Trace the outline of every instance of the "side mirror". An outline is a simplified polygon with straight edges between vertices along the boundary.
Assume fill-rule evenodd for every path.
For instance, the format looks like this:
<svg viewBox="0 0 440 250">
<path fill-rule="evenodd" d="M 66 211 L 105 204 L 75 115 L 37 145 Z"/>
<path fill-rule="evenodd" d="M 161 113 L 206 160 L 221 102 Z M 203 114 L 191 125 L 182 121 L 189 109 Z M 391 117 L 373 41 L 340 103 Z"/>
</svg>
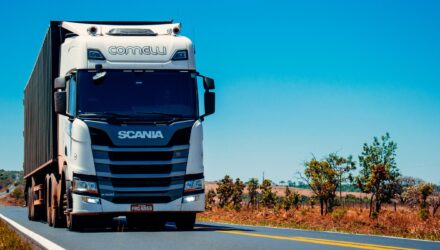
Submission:
<svg viewBox="0 0 440 250">
<path fill-rule="evenodd" d="M 202 116 L 204 117 L 213 114 L 215 111 L 215 93 L 211 92 L 205 92 L 204 95 L 204 104 L 205 114 Z"/>
<path fill-rule="evenodd" d="M 66 87 L 66 77 L 62 76 L 63 77 L 59 77 L 54 80 L 54 90 L 62 89 L 63 91 Z"/>
<path fill-rule="evenodd" d="M 207 77 L 203 77 L 203 82 L 205 91 L 206 90 L 211 90 L 215 89 L 214 79 Z"/>
<path fill-rule="evenodd" d="M 54 112 L 60 115 L 66 115 L 66 92 L 64 91 L 58 91 L 54 93 Z"/>
</svg>

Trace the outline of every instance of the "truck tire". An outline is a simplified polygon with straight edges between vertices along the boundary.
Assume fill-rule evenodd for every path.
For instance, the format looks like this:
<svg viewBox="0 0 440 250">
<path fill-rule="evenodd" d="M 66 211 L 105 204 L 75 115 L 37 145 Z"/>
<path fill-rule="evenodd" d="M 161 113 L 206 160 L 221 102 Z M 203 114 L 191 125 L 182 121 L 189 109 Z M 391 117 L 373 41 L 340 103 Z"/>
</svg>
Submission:
<svg viewBox="0 0 440 250">
<path fill-rule="evenodd" d="M 81 228 L 80 223 L 80 218 L 71 214 L 71 210 L 73 206 L 72 201 L 72 197 L 71 190 L 67 189 L 67 185 L 65 185 L 65 188 L 63 198 L 63 208 L 66 220 L 66 227 L 71 231 L 77 231 Z"/>
<path fill-rule="evenodd" d="M 35 216 L 35 212 L 33 204 L 33 198 L 32 187 L 30 186 L 28 187 L 27 196 L 27 200 L 28 218 L 30 220 L 34 220 Z"/>
<path fill-rule="evenodd" d="M 66 187 L 66 183 L 64 175 L 64 173 L 60 181 L 60 187 L 58 187 L 60 191 L 60 196 L 61 201 L 59 202 L 58 213 L 60 224 L 59 222 L 59 227 L 66 227 L 67 223 L 66 225 L 67 220 L 66 215 L 68 211 L 67 202 Z"/>
<path fill-rule="evenodd" d="M 33 190 L 36 185 L 36 183 L 34 177 L 32 177 L 31 180 L 31 184 L 28 188 L 28 216 L 29 220 L 36 221 L 41 219 L 43 213 L 41 205 L 37 207 L 34 205 L 34 201 L 35 197 L 33 191 Z"/>
<path fill-rule="evenodd" d="M 52 225 L 54 227 L 60 227 L 62 226 L 62 222 L 60 216 L 60 211 L 59 213 L 60 208 L 58 200 L 59 200 L 58 191 L 58 182 L 54 174 L 51 174 L 50 178 L 51 186 L 51 208 L 50 212 Z"/>
<path fill-rule="evenodd" d="M 181 214 L 177 217 L 175 222 L 176 224 L 177 229 L 181 231 L 189 231 L 194 229 L 194 227 L 196 219 L 196 213 L 183 213 L 185 214 Z"/>
<path fill-rule="evenodd" d="M 52 199 L 52 195 L 51 190 L 52 192 L 51 184 L 50 175 L 46 175 L 45 180 L 45 193 L 46 215 L 46 219 L 48 226 L 52 226 L 52 217 L 51 213 Z"/>
</svg>

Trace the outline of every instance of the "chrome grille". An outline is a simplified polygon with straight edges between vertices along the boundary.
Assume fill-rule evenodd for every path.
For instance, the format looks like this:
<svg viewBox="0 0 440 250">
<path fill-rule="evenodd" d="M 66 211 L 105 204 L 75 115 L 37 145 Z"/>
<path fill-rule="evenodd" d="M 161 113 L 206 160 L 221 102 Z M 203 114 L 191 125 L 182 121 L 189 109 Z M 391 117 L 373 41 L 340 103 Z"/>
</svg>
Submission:
<svg viewBox="0 0 440 250">
<path fill-rule="evenodd" d="M 118 147 L 97 145 L 93 145 L 92 148 L 101 197 L 116 203 L 142 203 L 146 202 L 159 203 L 169 202 L 182 196 L 185 176 L 189 145 L 182 145 L 166 147 Z"/>
</svg>

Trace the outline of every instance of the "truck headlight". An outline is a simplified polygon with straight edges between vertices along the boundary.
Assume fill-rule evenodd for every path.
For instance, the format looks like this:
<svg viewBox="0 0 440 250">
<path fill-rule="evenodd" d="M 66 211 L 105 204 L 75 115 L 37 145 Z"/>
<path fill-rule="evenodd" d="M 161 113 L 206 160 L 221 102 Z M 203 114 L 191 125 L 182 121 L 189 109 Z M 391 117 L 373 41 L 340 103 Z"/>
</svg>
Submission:
<svg viewBox="0 0 440 250">
<path fill-rule="evenodd" d="M 72 188 L 73 192 L 79 193 L 98 194 L 98 190 L 97 183 L 95 182 L 89 181 L 85 181 L 75 178 L 74 178 L 72 182 Z"/>
<path fill-rule="evenodd" d="M 205 189 L 204 188 L 204 179 L 198 179 L 194 180 L 190 180 L 185 182 L 185 185 L 184 192 L 191 192 L 201 190 Z"/>
<path fill-rule="evenodd" d="M 183 199 L 183 203 L 188 203 L 196 201 L 200 200 L 199 199 L 199 195 L 191 195 L 189 196 L 185 196 Z"/>
</svg>

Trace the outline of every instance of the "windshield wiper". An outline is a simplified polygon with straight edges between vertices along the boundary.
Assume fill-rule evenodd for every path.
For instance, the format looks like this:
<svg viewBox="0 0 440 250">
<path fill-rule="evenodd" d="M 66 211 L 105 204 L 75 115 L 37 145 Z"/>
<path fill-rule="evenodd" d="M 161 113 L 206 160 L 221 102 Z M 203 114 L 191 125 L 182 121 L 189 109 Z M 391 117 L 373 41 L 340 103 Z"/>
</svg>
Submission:
<svg viewBox="0 0 440 250">
<path fill-rule="evenodd" d="M 125 114 L 121 113 L 109 112 L 92 112 L 88 113 L 83 113 L 78 116 L 83 117 L 111 117 L 120 118 L 118 117 L 124 118 L 128 118 L 132 117 L 132 116 Z"/>
<path fill-rule="evenodd" d="M 162 121 L 169 123 L 175 122 L 174 121 L 190 119 L 192 117 L 186 117 L 181 114 L 177 114 L 157 112 L 135 112 L 135 114 L 130 114 L 111 112 L 91 112 L 89 113 L 84 113 L 79 115 L 79 117 L 88 118 L 105 119 L 112 120 L 115 122 L 117 121 L 128 120 L 150 121 L 159 122 L 154 119 L 156 117 L 166 118 Z"/>
</svg>

